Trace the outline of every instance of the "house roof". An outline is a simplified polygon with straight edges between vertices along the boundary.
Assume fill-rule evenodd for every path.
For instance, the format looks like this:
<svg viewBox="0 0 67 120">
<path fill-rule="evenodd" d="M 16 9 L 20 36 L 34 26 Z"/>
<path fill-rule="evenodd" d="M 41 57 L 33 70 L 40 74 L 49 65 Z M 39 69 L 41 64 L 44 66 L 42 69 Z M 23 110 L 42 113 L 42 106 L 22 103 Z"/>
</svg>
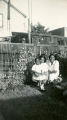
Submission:
<svg viewBox="0 0 67 120">
<path fill-rule="evenodd" d="M 17 8 L 12 4 L 10 2 L 10 7 L 14 9 L 15 10 L 25 18 L 28 17 L 26 15 Z M 8 1 L 6 0 L 2 0 L 7 4 L 8 4 Z"/>
</svg>

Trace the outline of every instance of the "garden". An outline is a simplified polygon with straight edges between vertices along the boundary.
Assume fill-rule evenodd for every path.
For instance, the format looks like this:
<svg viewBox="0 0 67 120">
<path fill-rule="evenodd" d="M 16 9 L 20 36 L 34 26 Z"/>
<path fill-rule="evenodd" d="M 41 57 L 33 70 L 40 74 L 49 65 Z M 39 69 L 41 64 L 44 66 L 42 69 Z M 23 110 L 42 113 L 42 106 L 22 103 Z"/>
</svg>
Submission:
<svg viewBox="0 0 67 120">
<path fill-rule="evenodd" d="M 47 119 L 46 120 L 52 119 L 50 120 L 67 120 L 67 109 L 66 105 L 67 105 L 66 97 L 63 97 L 62 92 L 62 91 L 55 89 L 50 85 L 47 85 L 46 87 L 46 91 L 44 92 L 42 92 L 36 87 L 32 84 L 31 83 L 29 76 L 25 76 L 27 75 L 27 68 L 29 72 L 29 70 L 33 64 L 36 56 L 36 50 L 33 46 L 31 47 L 20 47 L 22 48 L 21 50 L 17 47 L 15 46 L 10 48 L 13 49 L 9 51 L 11 51 L 11 54 L 9 54 L 8 61 L 9 64 L 7 65 L 8 66 L 4 65 L 7 70 L 5 73 L 5 69 L 3 73 L 1 70 L 0 75 L 0 120 L 35 120 L 33 119 L 41 120 Z M 58 56 L 56 56 L 60 63 L 60 72 L 62 76 L 64 82 L 66 82 L 67 76 L 66 67 L 67 69 L 67 59 L 60 55 L 61 54 L 56 54 L 56 52 L 54 53 Z M 41 54 L 41 50 L 39 53 L 37 50 L 37 54 L 38 56 L 40 52 Z M 4 64 L 6 64 L 5 60 L 4 59 Z M 12 54 L 12 50 L 14 50 L 14 52 Z M 39 47 L 38 45 L 38 49 L 39 51 Z M 16 52 L 15 49 L 16 49 L 17 49 Z"/>
</svg>

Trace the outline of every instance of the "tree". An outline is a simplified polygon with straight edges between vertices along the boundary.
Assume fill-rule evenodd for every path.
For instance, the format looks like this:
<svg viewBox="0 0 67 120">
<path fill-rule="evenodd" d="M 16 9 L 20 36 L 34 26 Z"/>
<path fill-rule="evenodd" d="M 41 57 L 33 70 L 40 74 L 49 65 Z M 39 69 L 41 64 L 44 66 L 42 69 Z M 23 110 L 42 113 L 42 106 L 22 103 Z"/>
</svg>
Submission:
<svg viewBox="0 0 67 120">
<path fill-rule="evenodd" d="M 44 26 L 39 23 L 36 25 L 32 25 L 31 29 L 32 27 L 31 32 L 33 33 L 46 34 L 48 34 L 48 29 L 50 28 L 45 28 L 45 26 Z"/>
</svg>

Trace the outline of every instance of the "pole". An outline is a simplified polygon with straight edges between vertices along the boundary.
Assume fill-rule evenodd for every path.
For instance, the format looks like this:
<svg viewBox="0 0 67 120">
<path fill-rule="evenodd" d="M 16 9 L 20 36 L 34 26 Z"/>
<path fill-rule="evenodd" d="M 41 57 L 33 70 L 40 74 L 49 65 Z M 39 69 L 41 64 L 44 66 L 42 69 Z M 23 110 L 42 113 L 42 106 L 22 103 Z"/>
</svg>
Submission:
<svg viewBox="0 0 67 120">
<path fill-rule="evenodd" d="M 32 0 L 31 1 L 31 43 L 32 41 Z"/>
<path fill-rule="evenodd" d="M 8 23 L 8 29 L 10 34 L 10 0 L 8 2 L 8 13 L 7 17 Z"/>
<path fill-rule="evenodd" d="M 28 0 L 28 38 L 30 44 L 31 42 L 31 30 L 30 17 L 30 0 Z"/>
<path fill-rule="evenodd" d="M 8 20 L 10 20 L 10 0 L 8 2 Z"/>
<path fill-rule="evenodd" d="M 31 25 L 32 23 L 32 0 L 31 1 Z"/>
</svg>

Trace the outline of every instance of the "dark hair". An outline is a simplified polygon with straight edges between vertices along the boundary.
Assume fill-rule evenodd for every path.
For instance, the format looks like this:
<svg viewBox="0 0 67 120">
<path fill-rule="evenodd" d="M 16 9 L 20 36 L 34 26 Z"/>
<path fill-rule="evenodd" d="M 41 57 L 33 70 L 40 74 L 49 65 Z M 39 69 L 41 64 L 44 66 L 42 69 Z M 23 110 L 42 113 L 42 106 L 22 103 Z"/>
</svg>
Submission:
<svg viewBox="0 0 67 120">
<path fill-rule="evenodd" d="M 41 60 L 39 59 L 41 58 L 37 57 L 35 59 L 35 63 L 37 59 Z"/>
<path fill-rule="evenodd" d="M 40 58 L 41 61 L 41 58 L 44 58 L 44 62 L 46 62 L 46 58 L 45 55 L 41 55 Z"/>
<path fill-rule="evenodd" d="M 56 57 L 55 56 L 52 52 L 49 56 L 49 60 L 51 57 L 52 56 Z"/>
<path fill-rule="evenodd" d="M 28 56 L 32 56 L 32 53 L 28 53 Z"/>
</svg>

